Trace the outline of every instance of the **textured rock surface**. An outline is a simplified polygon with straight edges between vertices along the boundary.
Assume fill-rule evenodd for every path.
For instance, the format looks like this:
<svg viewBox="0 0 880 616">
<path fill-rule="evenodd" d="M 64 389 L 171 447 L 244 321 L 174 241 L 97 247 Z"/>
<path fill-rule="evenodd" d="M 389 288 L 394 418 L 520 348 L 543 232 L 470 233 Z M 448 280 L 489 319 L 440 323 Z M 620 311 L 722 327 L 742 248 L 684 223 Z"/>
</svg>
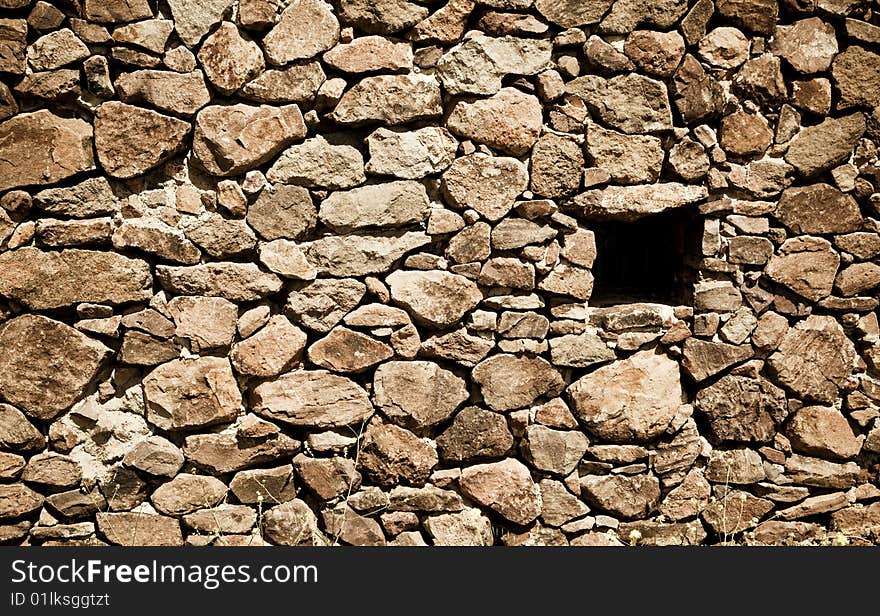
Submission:
<svg viewBox="0 0 880 616">
<path fill-rule="evenodd" d="M 880 23 L 870 2 L 745 0 L 0 0 L 0 543 L 36 545 L 608 545 L 785 544 L 878 543 L 880 432 L 880 130 Z"/>
<path fill-rule="evenodd" d="M 18 115 L 0 124 L 0 190 L 34 185 L 53 184 L 79 173 L 95 169 L 92 147 L 93 128 L 87 123 L 77 119 L 61 118 L 46 110 L 40 110 L 32 113 Z"/>
</svg>

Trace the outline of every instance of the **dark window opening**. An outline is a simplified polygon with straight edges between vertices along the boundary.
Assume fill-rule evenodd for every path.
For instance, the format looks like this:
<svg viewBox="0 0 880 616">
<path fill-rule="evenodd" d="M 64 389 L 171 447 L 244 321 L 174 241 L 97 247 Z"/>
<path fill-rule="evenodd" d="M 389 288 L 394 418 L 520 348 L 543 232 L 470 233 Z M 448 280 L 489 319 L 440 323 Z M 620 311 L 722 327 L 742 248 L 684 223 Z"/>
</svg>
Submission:
<svg viewBox="0 0 880 616">
<path fill-rule="evenodd" d="M 603 306 L 640 302 L 648 302 L 681 305 L 691 304 L 701 236 L 701 229 L 693 208 L 680 208 L 667 212 L 645 217 L 635 221 L 598 221 L 590 225 L 596 235 L 597 255 L 593 270 L 595 281 L 590 305 Z"/>
</svg>

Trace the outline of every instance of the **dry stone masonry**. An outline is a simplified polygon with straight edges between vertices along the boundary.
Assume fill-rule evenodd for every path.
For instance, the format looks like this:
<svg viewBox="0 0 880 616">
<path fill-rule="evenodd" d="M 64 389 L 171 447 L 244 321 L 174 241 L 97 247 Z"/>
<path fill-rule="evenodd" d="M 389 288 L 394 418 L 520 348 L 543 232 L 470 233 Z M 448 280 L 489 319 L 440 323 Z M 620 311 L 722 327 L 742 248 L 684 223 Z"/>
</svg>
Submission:
<svg viewBox="0 0 880 616">
<path fill-rule="evenodd" d="M 880 2 L 860 0 L 0 0 L 0 543 L 38 545 L 517 545 L 878 544 L 880 528 Z"/>
</svg>

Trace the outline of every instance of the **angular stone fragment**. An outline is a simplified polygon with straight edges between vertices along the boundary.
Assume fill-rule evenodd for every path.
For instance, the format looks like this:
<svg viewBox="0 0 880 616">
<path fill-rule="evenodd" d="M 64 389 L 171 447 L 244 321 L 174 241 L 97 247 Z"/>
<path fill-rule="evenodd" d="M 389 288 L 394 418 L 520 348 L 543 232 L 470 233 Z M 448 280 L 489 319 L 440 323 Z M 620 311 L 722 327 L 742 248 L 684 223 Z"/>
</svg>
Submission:
<svg viewBox="0 0 880 616">
<path fill-rule="evenodd" d="M 177 296 L 168 303 L 168 311 L 175 323 L 175 336 L 189 340 L 190 348 L 193 352 L 200 352 L 210 349 L 228 347 L 231 343 L 235 332 L 238 309 L 236 305 L 229 301 L 219 297 L 207 297 Z"/>
<path fill-rule="evenodd" d="M 880 505 L 876 502 L 866 506 L 860 505 L 855 505 L 832 513 L 831 518 L 831 528 L 849 535 L 869 536 L 873 532 L 880 528 Z"/>
<path fill-rule="evenodd" d="M 831 72 L 834 83 L 840 92 L 839 108 L 846 108 L 854 106 L 876 107 L 880 102 L 880 55 L 856 45 L 852 45 L 835 58 L 831 68 Z"/>
<path fill-rule="evenodd" d="M 816 78 L 811 80 L 797 81 L 792 82 L 792 104 L 798 108 L 817 115 L 826 115 L 830 112 L 832 97 L 831 84 L 826 78 Z"/>
<path fill-rule="evenodd" d="M 365 391 L 351 380 L 322 370 L 304 370 L 287 373 L 257 386 L 251 393 L 251 402 L 256 413 L 294 426 L 322 429 L 358 424 L 373 414 L 373 408 Z"/>
<path fill-rule="evenodd" d="M 749 157 L 762 155 L 771 144 L 773 136 L 766 121 L 758 115 L 744 112 L 736 112 L 723 118 L 721 125 L 721 145 L 727 153 L 737 157 Z"/>
<path fill-rule="evenodd" d="M 339 277 L 356 276 L 381 273 L 389 271 L 394 263 L 410 251 L 430 243 L 430 237 L 420 231 L 403 232 L 365 235 L 328 236 L 309 242 L 303 243 L 302 247 L 309 261 L 315 265 L 319 274 Z"/>
<path fill-rule="evenodd" d="M 566 91 L 583 99 L 591 111 L 605 124 L 628 134 L 657 132 L 671 128 L 672 120 L 666 88 L 663 83 L 634 73 L 608 78 L 592 75 L 583 76 L 567 84 Z"/>
<path fill-rule="evenodd" d="M 378 71 L 387 71 L 391 72 L 410 69 L 413 62 L 412 46 L 407 43 L 395 42 L 380 36 L 363 36 L 355 39 L 348 43 L 339 44 L 323 55 L 323 61 L 335 69 L 348 73 L 362 73 Z"/>
<path fill-rule="evenodd" d="M 24 74 L 27 66 L 27 39 L 28 25 L 25 19 L 0 19 L 0 72 L 9 73 L 16 75 Z"/>
<path fill-rule="evenodd" d="M 189 123 L 148 110 L 118 102 L 112 101 L 99 106 L 95 118 L 95 146 L 99 161 L 107 173 L 114 177 L 125 179 L 141 175 L 165 161 L 186 147 L 186 140 L 191 130 Z M 148 141 L 143 139 L 143 135 L 151 135 Z"/>
<path fill-rule="evenodd" d="M 407 0 L 345 0 L 340 3 L 339 15 L 343 22 L 357 27 L 366 32 L 380 34 L 390 34 L 406 30 L 423 20 L 429 13 L 429 9 Z"/>
<path fill-rule="evenodd" d="M 339 372 L 360 372 L 393 356 L 393 350 L 388 346 L 364 334 L 340 326 L 333 329 L 327 336 L 316 342 L 309 349 L 308 354 L 309 360 L 319 366 Z"/>
<path fill-rule="evenodd" d="M 568 387 L 567 394 L 575 413 L 590 432 L 610 442 L 623 443 L 651 441 L 663 434 L 686 399 L 681 383 L 678 363 L 664 355 L 651 350 L 644 350 L 637 353 L 626 359 L 599 368 L 583 377 Z"/>
<path fill-rule="evenodd" d="M 418 42 L 438 42 L 448 44 L 454 44 L 461 38 L 467 27 L 468 18 L 475 9 L 475 0 L 452 0 L 417 23 L 409 33 L 411 39 Z M 414 8 L 416 5 L 408 5 Z"/>
<path fill-rule="evenodd" d="M 540 14 L 550 21 L 564 28 L 571 28 L 599 22 L 612 5 L 612 0 L 536 0 L 534 6 Z"/>
<path fill-rule="evenodd" d="M 504 157 L 489 157 L 481 155 L 472 155 L 457 159 L 444 175 L 442 189 L 444 194 L 451 204 L 459 208 L 473 208 L 491 221 L 498 220 L 507 214 L 514 205 L 515 198 L 528 187 L 528 173 L 524 165 L 515 159 Z"/>
<path fill-rule="evenodd" d="M 241 534 L 250 532 L 256 522 L 257 514 L 252 508 L 242 505 L 233 505 L 223 503 L 216 507 L 197 511 L 183 515 L 183 522 L 189 528 L 199 533 L 215 535 L 218 542 L 225 536 L 242 536 Z M 251 541 L 250 536 L 246 540 Z"/>
<path fill-rule="evenodd" d="M 365 77 L 344 94 L 331 115 L 334 121 L 342 125 L 358 125 L 370 123 L 380 123 L 386 125 L 397 125 L 440 116 L 443 111 L 439 83 L 431 76 L 420 74 L 384 75 Z"/>
<path fill-rule="evenodd" d="M 15 86 L 14 93 L 22 97 L 62 103 L 67 100 L 75 98 L 81 93 L 79 72 L 72 69 L 62 69 L 29 74 Z"/>
<path fill-rule="evenodd" d="M 212 101 L 205 83 L 203 73 L 199 70 L 187 73 L 179 73 L 171 71 L 141 70 L 120 75 L 115 82 L 115 86 L 121 100 L 130 103 L 143 103 L 171 113 L 190 116 Z"/>
<path fill-rule="evenodd" d="M 563 384 L 562 378 L 558 371 L 542 358 L 499 354 L 488 358 L 475 367 L 472 373 L 472 380 L 478 384 L 486 404 L 493 410 L 504 411 L 520 408 L 530 405 L 538 398 L 545 395 L 553 396 L 561 391 Z"/>
<path fill-rule="evenodd" d="M 839 390 L 845 383 L 851 373 L 855 352 L 852 342 L 846 337 L 840 324 L 833 317 L 813 315 L 799 322 L 785 334 L 777 350 L 767 361 L 770 372 L 778 383 L 805 399 L 830 404 L 837 399 Z"/>
<path fill-rule="evenodd" d="M 529 425 L 525 432 L 521 446 L 524 456 L 538 470 L 565 476 L 574 471 L 586 452 L 590 441 L 580 432 L 572 430 L 558 430 L 540 425 Z"/>
<path fill-rule="evenodd" d="M 110 218 L 98 218 L 84 221 L 72 221 L 48 219 L 40 220 L 36 226 L 36 235 L 44 245 L 54 247 L 79 246 L 109 243 L 112 227 Z"/>
<path fill-rule="evenodd" d="M 838 46 L 834 26 L 816 17 L 800 20 L 788 26 L 777 26 L 774 32 L 771 50 L 784 59 L 797 71 L 803 73 L 817 73 L 827 70 L 838 52 Z"/>
<path fill-rule="evenodd" d="M 154 476 L 173 477 L 179 472 L 184 462 L 184 458 L 181 450 L 169 441 L 159 436 L 152 436 L 138 443 L 123 457 L 123 463 L 127 466 L 132 467 Z"/>
<path fill-rule="evenodd" d="M 479 284 L 486 287 L 504 287 L 512 289 L 529 290 L 535 288 L 535 276 L 534 267 L 529 263 L 525 263 L 519 259 L 507 257 L 497 257 L 489 260 L 482 265 L 478 280 Z"/>
<path fill-rule="evenodd" d="M 323 518 L 326 532 L 333 537 L 334 542 L 340 541 L 353 546 L 386 546 L 385 536 L 380 525 L 375 519 L 363 516 L 353 511 L 346 504 L 341 504 L 332 509 L 324 509 Z"/>
<path fill-rule="evenodd" d="M 852 196 L 841 192 L 828 184 L 820 183 L 807 186 L 787 188 L 783 193 L 773 215 L 796 234 L 820 234 L 845 233 L 860 230 L 862 222 L 862 216 L 858 204 Z"/>
<path fill-rule="evenodd" d="M 308 190 L 301 187 L 281 185 L 263 191 L 254 204 L 249 207 L 246 221 L 266 240 L 288 239 L 297 239 L 313 228 L 317 220 L 317 212 Z"/>
<path fill-rule="evenodd" d="M 96 518 L 97 529 L 106 539 L 111 544 L 131 547 L 144 546 L 183 546 L 183 540 L 179 521 L 172 517 L 137 511 L 139 512 L 97 513 Z"/>
<path fill-rule="evenodd" d="M 598 125 L 591 124 L 586 133 L 586 151 L 593 166 L 602 168 L 610 174 L 612 182 L 623 184 L 646 184 L 655 182 L 659 176 L 664 157 L 664 151 L 660 139 L 651 136 L 627 135 L 604 129 Z"/>
<path fill-rule="evenodd" d="M 230 489 L 239 501 L 246 504 L 256 504 L 261 501 L 279 504 L 294 499 L 296 494 L 293 476 L 293 469 L 290 463 L 282 466 L 266 469 L 258 469 L 241 471 L 234 476 L 229 485 Z"/>
<path fill-rule="evenodd" d="M 241 33 L 232 22 L 223 22 L 219 28 L 204 41 L 198 54 L 198 59 L 212 85 L 223 94 L 230 95 L 263 71 L 265 67 L 262 53 L 258 45 Z"/>
<path fill-rule="evenodd" d="M 765 272 L 770 279 L 788 288 L 811 301 L 817 301 L 831 294 L 834 281 L 841 259 L 826 239 L 809 236 L 802 236 L 786 240 L 769 262 Z"/>
<path fill-rule="evenodd" d="M 746 360 L 752 356 L 752 349 L 747 345 L 738 346 L 719 342 L 712 342 L 689 337 L 685 342 L 683 348 L 683 358 L 682 365 L 688 373 L 695 381 L 700 382 L 725 370 L 731 366 Z"/>
<path fill-rule="evenodd" d="M 848 489 L 855 485 L 861 475 L 859 465 L 854 462 L 839 463 L 817 458 L 804 456 L 797 454 L 792 454 L 786 459 L 785 468 L 786 477 L 790 479 L 794 484 L 833 489 Z"/>
<path fill-rule="evenodd" d="M 357 468 L 370 480 L 384 487 L 392 487 L 400 485 L 424 485 L 439 460 L 433 443 L 420 439 L 413 433 L 403 428 L 374 419 L 368 426 L 364 434 Z"/>
<path fill-rule="evenodd" d="M 641 24 L 655 25 L 662 29 L 667 29 L 682 17 L 687 9 L 687 2 L 683 0 L 660 0 L 648 3 L 637 0 L 618 0 L 612 6 L 610 11 L 601 22 L 600 27 L 604 32 L 617 33 L 629 33 Z"/>
<path fill-rule="evenodd" d="M 395 271 L 385 279 L 391 290 L 392 301 L 406 309 L 417 320 L 439 328 L 447 327 L 457 322 L 482 300 L 482 294 L 475 283 L 461 276 L 441 271 Z"/>
<path fill-rule="evenodd" d="M 170 8 L 177 33 L 186 45 L 191 48 L 196 46 L 206 34 L 212 30 L 215 25 L 219 23 L 234 3 L 234 0 L 169 0 L 168 3 Z"/>
<path fill-rule="evenodd" d="M 46 189 L 37 193 L 33 197 L 34 206 L 51 214 L 75 218 L 86 218 L 117 213 L 120 208 L 120 204 L 113 192 L 109 183 L 105 177 L 89 178 L 72 186 Z"/>
<path fill-rule="evenodd" d="M 716 9 L 720 15 L 733 21 L 758 34 L 772 34 L 777 21 L 778 9 L 778 3 L 774 0 L 717 0 Z"/>
<path fill-rule="evenodd" d="M 117 27 L 113 32 L 113 41 L 134 45 L 159 54 L 164 53 L 165 45 L 174 27 L 174 21 L 163 19 L 153 19 Z"/>
<path fill-rule="evenodd" d="M 317 519 L 314 513 L 304 501 L 295 499 L 270 508 L 264 516 L 264 529 L 268 539 L 277 544 L 287 546 L 304 546 L 327 545 L 328 541 L 318 528 Z"/>
<path fill-rule="evenodd" d="M 627 36 L 624 46 L 624 52 L 641 70 L 652 76 L 667 77 L 673 73 L 684 54 L 685 48 L 684 41 L 677 32 L 663 33 L 650 30 L 636 30 Z"/>
<path fill-rule="evenodd" d="M 284 315 L 276 315 L 255 334 L 234 345 L 230 358 L 233 366 L 238 373 L 250 376 L 265 377 L 276 376 L 285 370 L 299 355 L 306 346 L 307 337 L 304 332 L 294 325 Z"/>
<path fill-rule="evenodd" d="M 748 59 L 750 43 L 748 38 L 738 29 L 729 27 L 720 27 L 714 29 L 701 39 L 699 45 L 700 56 L 712 65 L 728 69 L 737 67 Z"/>
<path fill-rule="evenodd" d="M 0 124 L 0 191 L 26 186 L 55 184 L 78 173 L 89 171 L 95 168 L 92 146 L 92 126 L 82 120 L 61 118 L 46 110 L 40 110 L 30 113 L 20 114 Z"/>
<path fill-rule="evenodd" d="M 465 468 L 459 481 L 462 491 L 470 498 L 481 505 L 489 508 L 514 524 L 527 525 L 540 515 L 542 507 L 540 489 L 533 480 L 527 467 L 512 457 L 500 462 L 476 465 Z"/>
<path fill-rule="evenodd" d="M 263 103 L 303 103 L 310 106 L 314 101 L 322 84 L 326 81 L 326 76 L 318 61 L 302 64 L 296 64 L 277 70 L 267 70 L 241 88 L 240 96 Z"/>
<path fill-rule="evenodd" d="M 424 341 L 420 349 L 426 356 L 450 360 L 468 367 L 473 367 L 493 349 L 494 343 L 486 338 L 469 334 L 466 328 L 462 328 L 445 334 L 433 336 Z"/>
<path fill-rule="evenodd" d="M 344 279 L 326 280 L 318 279 L 299 290 L 291 293 L 286 308 L 287 314 L 295 321 L 303 324 L 306 328 L 319 332 L 327 332 L 358 304 L 365 293 L 366 289 L 365 284 L 353 279 Z"/>
<path fill-rule="evenodd" d="M 21 479 L 27 483 L 47 486 L 51 489 L 68 488 L 78 485 L 82 478 L 82 470 L 79 464 L 68 456 L 52 453 L 42 453 L 31 457 L 21 475 Z"/>
<path fill-rule="evenodd" d="M 43 71 L 56 69 L 79 61 L 89 56 L 89 48 L 70 30 L 65 28 L 51 32 L 37 39 L 28 49 L 28 61 L 35 71 Z"/>
<path fill-rule="evenodd" d="M 584 156 L 580 145 L 572 139 L 548 133 L 540 138 L 535 144 L 532 150 L 531 165 L 531 186 L 532 192 L 543 197 L 554 198 L 572 196 L 580 187 L 584 164 Z"/>
<path fill-rule="evenodd" d="M 464 380 L 447 370 L 432 362 L 424 361 L 392 361 L 382 365 L 376 370 L 373 381 L 373 398 L 376 405 L 392 421 L 410 429 L 423 429 L 446 421 L 469 396 Z"/>
<path fill-rule="evenodd" d="M 252 169 L 266 162 L 290 144 L 305 137 L 306 129 L 301 113 L 295 104 L 279 107 L 239 105 L 210 106 L 204 109 L 197 115 L 193 143 L 193 155 L 200 165 L 213 175 L 224 176 L 236 175 Z"/>
<path fill-rule="evenodd" d="M 118 304 L 145 300 L 151 297 L 152 280 L 148 265 L 145 261 L 128 258 L 116 253 L 71 249 L 54 252 L 45 252 L 33 247 L 25 247 L 18 250 L 0 253 L 0 271 L 7 272 L 0 280 L 0 295 L 14 299 L 35 310 L 60 308 L 82 302 Z"/>
<path fill-rule="evenodd" d="M 455 159 L 458 142 L 446 129 L 431 126 L 411 131 L 395 130 L 384 128 L 378 128 L 366 138 L 369 149 L 370 158 L 366 165 L 366 171 L 372 174 L 383 175 L 391 175 L 405 179 L 418 179 L 442 171 L 451 165 Z"/>
<path fill-rule="evenodd" d="M 514 440 L 503 415 L 473 406 L 469 406 L 458 413 L 451 424 L 436 440 L 442 459 L 455 463 L 460 463 L 480 459 L 504 457 L 513 447 Z"/>
<path fill-rule="evenodd" d="M 215 212 L 201 218 L 197 223 L 189 225 L 185 232 L 187 238 L 191 240 L 209 255 L 216 259 L 228 259 L 240 256 L 253 250 L 258 242 L 252 230 L 242 219 L 228 219 Z"/>
<path fill-rule="evenodd" d="M 575 197 L 574 204 L 581 209 L 582 215 L 586 217 L 632 221 L 648 215 L 655 214 L 699 202 L 707 198 L 708 192 L 705 187 L 671 182 L 630 186 L 609 186 L 603 189 L 589 190 Z"/>
<path fill-rule="evenodd" d="M 350 145 L 328 143 L 321 135 L 291 147 L 283 153 L 267 173 L 267 178 L 270 182 L 296 184 L 317 188 L 339 189 L 352 187 L 365 182 L 363 157 L 357 149 Z"/>
<path fill-rule="evenodd" d="M 437 64 L 437 75 L 447 92 L 454 95 L 471 94 L 489 96 L 499 91 L 502 86 L 502 78 L 509 74 L 520 75 L 534 75 L 549 63 L 551 55 L 551 46 L 549 41 L 525 39 L 510 36 L 497 38 L 478 35 L 467 39 L 444 54 Z"/>
<path fill-rule="evenodd" d="M 674 102 L 677 109 L 686 124 L 693 124 L 707 120 L 721 113 L 724 102 L 724 92 L 721 86 L 702 66 L 693 56 L 687 55 L 675 73 L 671 88 Z"/>
<path fill-rule="evenodd" d="M 787 94 L 786 84 L 781 69 L 781 62 L 779 57 L 766 53 L 746 62 L 734 77 L 733 83 L 737 91 L 747 97 L 764 104 L 777 104 L 786 98 Z"/>
<path fill-rule="evenodd" d="M 226 495 L 228 489 L 224 483 L 214 477 L 181 473 L 168 482 L 158 487 L 151 496 L 151 501 L 159 512 L 167 515 L 178 516 L 192 512 L 198 509 L 210 508 L 218 504 Z"/>
<path fill-rule="evenodd" d="M 759 453 L 750 449 L 742 449 L 722 450 L 716 449 L 712 452 L 706 468 L 706 477 L 709 481 L 726 484 L 751 484 L 764 480 L 766 476 L 761 457 Z"/>
<path fill-rule="evenodd" d="M 304 483 L 323 500 L 332 500 L 346 494 L 351 490 L 356 490 L 360 486 L 361 478 L 359 473 L 355 470 L 353 460 L 339 457 L 329 458 L 312 458 L 300 453 L 294 460 L 294 465 L 298 474 Z"/>
<path fill-rule="evenodd" d="M 147 333 L 139 331 L 129 331 L 124 334 L 123 343 L 118 358 L 121 363 L 143 366 L 152 366 L 169 361 L 179 356 L 179 351 L 171 340 L 163 340 Z"/>
<path fill-rule="evenodd" d="M 46 440 L 42 434 L 27 418 L 21 411 L 8 404 L 0 404 L 0 442 L 0 446 L 11 451 L 26 451 L 39 450 L 44 448 Z"/>
<path fill-rule="evenodd" d="M 572 520 L 582 517 L 590 512 L 590 508 L 568 490 L 565 484 L 559 481 L 548 479 L 542 479 L 539 484 L 543 503 L 541 519 L 547 525 L 556 527 L 561 526 Z"/>
<path fill-rule="evenodd" d="M 557 231 L 549 226 L 540 226 L 528 220 L 512 218 L 503 220 L 492 230 L 491 237 L 492 247 L 499 250 L 512 250 L 534 244 L 543 244 L 557 236 Z"/>
<path fill-rule="evenodd" d="M 255 301 L 280 290 L 282 283 L 277 276 L 261 271 L 257 265 L 250 263 L 222 262 L 224 263 L 209 263 L 187 267 L 157 266 L 156 275 L 161 285 L 172 292 L 183 295 L 201 295 L 224 298 L 234 302 L 241 301 Z"/>
<path fill-rule="evenodd" d="M 742 532 L 757 525 L 760 520 L 773 509 L 772 501 L 756 497 L 744 491 L 736 490 L 728 490 L 719 500 L 710 503 L 701 514 L 703 521 L 724 541 L 730 540 L 732 535 Z"/>
<path fill-rule="evenodd" d="M 283 65 L 298 59 L 310 58 L 334 46 L 339 39 L 340 27 L 331 5 L 321 0 L 299 0 L 288 6 L 282 13 L 280 19 L 275 26 L 266 36 L 263 43 L 266 54 L 272 64 Z"/>
<path fill-rule="evenodd" d="M 862 441 L 853 434 L 852 429 L 843 414 L 833 408 L 817 406 L 809 406 L 798 410 L 789 422 L 786 432 L 795 450 L 810 455 L 836 459 L 845 459 L 853 457 L 861 451 Z"/>
<path fill-rule="evenodd" d="M 734 375 L 726 375 L 714 383 L 699 391 L 696 398 L 696 407 L 708 416 L 710 429 L 714 437 L 721 440 L 767 442 L 771 441 L 775 433 L 774 417 L 783 417 L 786 409 L 784 393 L 764 379 L 753 379 L 746 376 Z"/>
<path fill-rule="evenodd" d="M 133 218 L 125 221 L 113 232 L 112 241 L 115 248 L 119 249 L 132 248 L 153 254 L 161 259 L 189 265 L 193 265 L 199 262 L 201 257 L 201 252 L 180 230 L 170 226 L 158 219 L 150 218 Z"/>
<path fill-rule="evenodd" d="M 156 368 L 144 378 L 144 391 L 147 408 L 147 420 L 165 430 L 185 430 L 204 427 L 231 421 L 238 416 L 241 404 L 241 396 L 228 360 L 214 357 L 203 357 L 195 359 L 180 359 L 171 361 Z"/>
<path fill-rule="evenodd" d="M 38 493 L 21 483 L 14 483 L 10 484 L 0 484 L 0 520 L 9 520 L 23 517 L 39 510 L 44 501 L 44 497 Z"/>
<path fill-rule="evenodd" d="M 295 242 L 283 239 L 278 239 L 260 245 L 260 262 L 271 271 L 283 277 L 298 280 L 314 280 L 317 275 L 317 270 L 307 259 L 305 254 Z"/>
<path fill-rule="evenodd" d="M 604 476 L 588 475 L 580 478 L 581 495 L 590 504 L 621 518 L 628 519 L 638 519 L 648 514 L 657 506 L 660 496 L 659 480 L 652 475 L 638 475 L 634 476 L 618 475 Z"/>
<path fill-rule="evenodd" d="M 680 485 L 668 493 L 661 503 L 659 509 L 660 513 L 676 521 L 689 518 L 698 515 L 708 502 L 711 494 L 711 487 L 700 469 L 692 469 L 686 476 Z"/>
<path fill-rule="evenodd" d="M 276 463 L 298 452 L 301 448 L 301 443 L 282 434 L 271 434 L 266 438 L 253 438 L 233 433 L 225 432 L 217 434 L 197 434 L 186 437 L 184 449 L 185 458 L 199 468 L 215 474 L 233 473 L 249 467 L 269 463 Z"/>
<path fill-rule="evenodd" d="M 880 285 L 880 267 L 873 263 L 856 263 L 845 268 L 840 271 L 835 280 L 835 289 L 842 297 L 850 297 L 868 292 Z"/>
<path fill-rule="evenodd" d="M 803 177 L 810 177 L 826 171 L 843 162 L 849 157 L 856 143 L 865 131 L 866 126 L 863 114 L 855 113 L 839 118 L 828 117 L 819 124 L 803 128 L 793 139 L 785 155 L 785 161 L 791 164 Z"/>
<path fill-rule="evenodd" d="M 400 486 L 393 488 L 389 497 L 389 508 L 394 511 L 407 512 L 429 512 L 460 511 L 465 507 L 462 498 L 456 491 L 441 489 L 429 484 L 420 488 L 413 488 Z"/>
<path fill-rule="evenodd" d="M 405 226 L 421 222 L 427 217 L 429 201 L 423 185 L 412 181 L 399 181 L 370 185 L 342 192 L 337 192 L 325 199 L 321 204 L 319 217 L 322 223 L 337 232 L 344 232 L 373 227 L 389 228 Z"/>
<path fill-rule="evenodd" d="M 446 119 L 446 127 L 456 135 L 482 143 L 492 148 L 518 156 L 527 152 L 539 137 L 543 120 L 543 111 L 538 99 L 515 88 L 505 87 L 489 98 L 470 102 L 463 100 L 455 103 Z"/>
<path fill-rule="evenodd" d="M 561 366 L 583 368 L 596 364 L 614 360 L 617 356 L 598 335 L 590 333 L 571 334 L 549 339 L 552 361 L 554 365 Z"/>
</svg>

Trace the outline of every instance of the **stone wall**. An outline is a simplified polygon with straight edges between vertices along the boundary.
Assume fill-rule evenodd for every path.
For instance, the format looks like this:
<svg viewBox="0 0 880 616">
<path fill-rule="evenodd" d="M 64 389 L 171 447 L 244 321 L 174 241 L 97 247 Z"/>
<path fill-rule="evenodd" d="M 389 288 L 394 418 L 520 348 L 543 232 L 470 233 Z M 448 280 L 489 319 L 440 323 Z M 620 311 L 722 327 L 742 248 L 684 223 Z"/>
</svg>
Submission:
<svg viewBox="0 0 880 616">
<path fill-rule="evenodd" d="M 878 329 L 880 29 L 876 0 L 339 0 L 97 0 L 64 1 L 0 0 L 0 542 L 14 544 L 204 544 L 535 545 L 877 543 L 880 530 Z M 612 228 L 624 246 L 629 222 L 686 209 L 698 228 L 668 275 L 689 280 L 684 306 L 654 303 L 637 290 L 615 303 L 591 304 L 599 229 Z"/>
</svg>

